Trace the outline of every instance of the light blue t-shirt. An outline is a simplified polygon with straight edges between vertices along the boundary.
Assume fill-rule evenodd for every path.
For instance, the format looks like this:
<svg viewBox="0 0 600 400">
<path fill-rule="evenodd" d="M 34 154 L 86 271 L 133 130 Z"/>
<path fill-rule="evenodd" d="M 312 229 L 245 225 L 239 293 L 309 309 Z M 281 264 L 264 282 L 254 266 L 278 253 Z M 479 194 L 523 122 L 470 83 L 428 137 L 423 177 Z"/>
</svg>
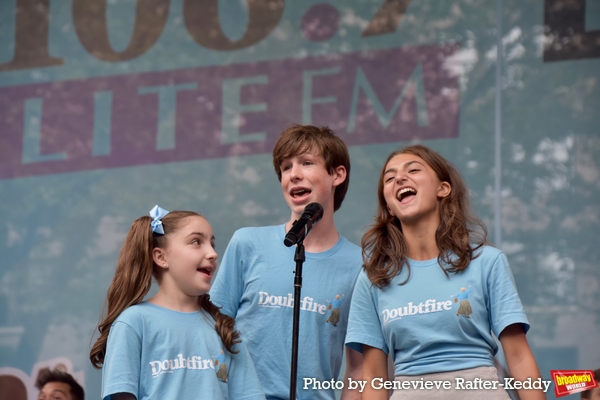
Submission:
<svg viewBox="0 0 600 400">
<path fill-rule="evenodd" d="M 236 344 L 233 350 L 239 350 L 238 354 L 232 354 L 227 351 L 214 328 L 215 320 L 203 311 L 185 313 L 171 310 L 146 302 L 130 307 L 123 312 L 112 325 L 109 334 L 102 376 L 102 398 L 106 400 L 116 393 L 132 393 L 139 400 L 197 399 L 265 399 L 252 362 L 244 343 Z"/>
<path fill-rule="evenodd" d="M 296 247 L 284 247 L 285 225 L 264 227 L 244 228 L 235 232 L 228 246 L 210 292 L 211 299 L 226 314 L 233 316 L 251 355 L 267 398 L 272 399 L 288 399 L 290 390 L 291 355 L 295 266 L 294 256 Z M 334 390 L 303 390 L 304 378 L 314 378 L 319 381 L 337 380 L 341 368 L 350 302 L 354 285 L 362 264 L 361 249 L 341 236 L 338 243 L 329 250 L 319 253 L 305 253 L 306 259 L 303 265 L 300 312 L 297 399 L 335 399 Z"/>
<path fill-rule="evenodd" d="M 359 275 L 352 300 L 346 345 L 361 352 L 363 344 L 381 349 L 386 353 L 393 352 L 395 375 L 416 375 L 452 371 L 481 366 L 493 366 L 493 357 L 498 348 L 491 332 L 497 337 L 508 325 L 522 323 L 526 332 L 529 328 L 507 259 L 502 251 L 485 245 L 477 258 L 473 260 L 465 270 L 445 276 L 436 259 L 425 261 L 410 260 L 410 279 L 405 285 L 399 285 L 407 277 L 407 267 L 382 290 L 372 284 L 364 271 Z"/>
</svg>

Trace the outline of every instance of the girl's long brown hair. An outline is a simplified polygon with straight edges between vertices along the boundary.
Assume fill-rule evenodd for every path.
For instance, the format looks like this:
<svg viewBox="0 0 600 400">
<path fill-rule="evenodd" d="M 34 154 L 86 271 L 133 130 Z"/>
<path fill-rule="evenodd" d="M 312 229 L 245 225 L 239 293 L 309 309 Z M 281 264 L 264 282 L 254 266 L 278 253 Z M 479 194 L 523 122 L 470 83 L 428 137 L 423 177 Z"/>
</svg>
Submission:
<svg viewBox="0 0 600 400">
<path fill-rule="evenodd" d="M 391 159 L 400 154 L 410 154 L 420 157 L 432 168 L 441 182 L 448 182 L 451 187 L 450 195 L 440 200 L 440 224 L 436 230 L 435 239 L 439 251 L 438 262 L 445 273 L 463 270 L 467 267 L 471 260 L 477 257 L 476 251 L 487 243 L 487 231 L 484 224 L 470 211 L 468 190 L 462 176 L 454 166 L 436 152 L 423 145 L 414 145 L 392 152 L 388 157 L 381 171 L 378 186 L 378 205 L 375 218 L 375 222 L 363 236 L 362 243 L 364 268 L 371 282 L 380 288 L 388 285 L 394 277 L 400 274 L 404 265 L 408 270 L 407 278 L 401 284 L 406 283 L 410 276 L 410 267 L 406 256 L 407 248 L 400 221 L 389 212 L 383 192 L 383 180 L 386 167 Z M 444 269 L 444 264 L 450 266 Z"/>
<path fill-rule="evenodd" d="M 90 359 L 93 366 L 100 369 L 104 362 L 108 337 L 112 324 L 123 311 L 133 305 L 141 303 L 151 287 L 153 277 L 158 280 L 157 268 L 152 257 L 152 250 L 156 247 L 166 247 L 170 233 L 175 232 L 183 219 L 194 216 L 202 216 L 196 213 L 187 211 L 174 211 L 169 213 L 161 220 L 165 234 L 163 235 L 153 233 L 151 227 L 152 218 L 147 215 L 134 221 L 122 247 L 115 274 L 107 293 L 107 311 L 106 316 L 98 325 L 99 337 L 90 351 Z M 240 335 L 234 326 L 235 322 L 233 318 L 221 313 L 218 308 L 210 301 L 209 295 L 207 294 L 198 297 L 199 306 L 216 320 L 215 328 L 227 350 L 232 353 L 238 353 L 233 350 L 233 345 L 240 342 Z"/>
</svg>

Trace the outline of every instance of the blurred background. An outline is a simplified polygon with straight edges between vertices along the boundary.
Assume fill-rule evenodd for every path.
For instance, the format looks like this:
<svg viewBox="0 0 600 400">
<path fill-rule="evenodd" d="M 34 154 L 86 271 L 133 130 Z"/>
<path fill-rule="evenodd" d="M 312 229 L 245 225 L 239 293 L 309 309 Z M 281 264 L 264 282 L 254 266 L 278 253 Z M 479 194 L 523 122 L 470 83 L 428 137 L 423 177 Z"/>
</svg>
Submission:
<svg viewBox="0 0 600 400">
<path fill-rule="evenodd" d="M 93 369 L 88 357 L 120 247 L 132 221 L 158 204 L 167 210 L 186 209 L 203 213 L 213 225 L 220 256 L 234 231 L 240 227 L 283 223 L 290 216 L 271 162 L 271 150 L 281 131 L 292 123 L 328 125 L 349 145 L 352 166 L 348 196 L 335 217 L 339 232 L 358 245 L 375 211 L 378 173 L 390 151 L 417 142 L 432 147 L 454 163 L 466 178 L 477 214 L 486 222 L 492 243 L 507 253 L 531 326 L 528 338 L 545 379 L 550 379 L 550 369 L 594 369 L 600 367 L 600 76 L 600 0 L 360 0 L 328 1 L 252 0 L 0 0 L 0 386 L 0 400 L 8 400 L 7 382 L 22 383 L 18 400 L 37 398 L 34 382 L 40 368 L 61 363 L 83 383 L 89 399 L 100 398 L 101 371 Z"/>
</svg>

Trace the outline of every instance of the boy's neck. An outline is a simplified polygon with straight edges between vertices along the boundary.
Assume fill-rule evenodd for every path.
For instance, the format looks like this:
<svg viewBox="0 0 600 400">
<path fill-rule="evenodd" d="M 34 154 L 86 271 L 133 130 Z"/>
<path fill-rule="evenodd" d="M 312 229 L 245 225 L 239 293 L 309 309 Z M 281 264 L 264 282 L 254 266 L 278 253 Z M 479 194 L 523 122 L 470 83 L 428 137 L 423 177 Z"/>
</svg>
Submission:
<svg viewBox="0 0 600 400">
<path fill-rule="evenodd" d="M 316 253 L 328 250 L 336 245 L 339 240 L 339 234 L 336 228 L 332 212 L 325 211 L 323 216 L 320 221 L 314 224 L 309 234 L 305 238 L 303 242 L 306 252 Z M 285 232 L 289 231 L 293 223 L 297 219 L 293 213 L 291 219 L 285 224 Z"/>
</svg>

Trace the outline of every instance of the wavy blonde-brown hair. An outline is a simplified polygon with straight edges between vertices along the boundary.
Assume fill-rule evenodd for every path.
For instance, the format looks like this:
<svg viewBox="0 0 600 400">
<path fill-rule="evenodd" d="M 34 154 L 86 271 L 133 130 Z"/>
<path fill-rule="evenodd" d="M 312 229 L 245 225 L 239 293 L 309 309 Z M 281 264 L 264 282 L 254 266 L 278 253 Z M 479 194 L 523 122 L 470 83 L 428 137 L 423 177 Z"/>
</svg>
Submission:
<svg viewBox="0 0 600 400">
<path fill-rule="evenodd" d="M 90 351 L 90 359 L 93 366 L 100 369 L 104 362 L 108 337 L 112 324 L 123 311 L 133 305 L 141 303 L 151 288 L 153 276 L 158 281 L 158 268 L 155 264 L 152 257 L 152 250 L 156 247 L 166 248 L 170 233 L 176 232 L 185 218 L 201 215 L 194 212 L 184 211 L 171 211 L 162 220 L 164 235 L 153 233 L 151 227 L 152 218 L 147 215 L 134 221 L 123 245 L 112 282 L 108 290 L 106 299 L 107 307 L 106 317 L 97 326 L 100 335 Z M 233 318 L 221 313 L 217 307 L 211 302 L 208 293 L 198 297 L 199 307 L 213 317 L 216 321 L 215 328 L 227 350 L 232 353 L 238 353 L 233 350 L 233 345 L 240 342 L 240 333 L 234 329 L 235 322 Z"/>
<path fill-rule="evenodd" d="M 399 219 L 391 215 L 383 193 L 384 185 L 383 179 L 387 165 L 391 159 L 400 154 L 411 154 L 421 158 L 432 168 L 441 182 L 448 182 L 452 189 L 450 194 L 440 200 L 440 223 L 435 234 L 436 245 L 439 250 L 438 262 L 445 273 L 463 270 L 467 267 L 471 260 L 477 257 L 476 251 L 487 243 L 487 231 L 485 225 L 470 211 L 468 189 L 459 171 L 449 162 L 435 151 L 423 145 L 412 145 L 391 153 L 385 162 L 380 174 L 378 186 L 378 205 L 374 223 L 363 236 L 362 243 L 364 268 L 371 282 L 380 288 L 388 285 L 395 276 L 399 275 L 405 266 L 408 270 L 407 278 L 401 284 L 406 283 L 410 276 L 410 267 L 407 261 L 407 246 Z"/>
</svg>

